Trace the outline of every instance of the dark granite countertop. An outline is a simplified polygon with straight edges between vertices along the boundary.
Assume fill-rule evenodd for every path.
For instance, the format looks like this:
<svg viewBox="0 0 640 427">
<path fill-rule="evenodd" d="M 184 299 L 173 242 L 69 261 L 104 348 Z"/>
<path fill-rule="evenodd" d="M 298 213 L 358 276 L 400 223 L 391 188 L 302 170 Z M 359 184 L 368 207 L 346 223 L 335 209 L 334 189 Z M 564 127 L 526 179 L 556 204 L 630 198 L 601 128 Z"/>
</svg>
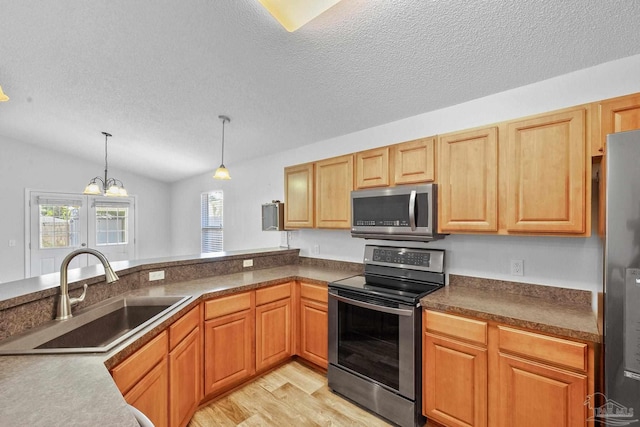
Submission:
<svg viewBox="0 0 640 427">
<path fill-rule="evenodd" d="M 601 336 L 598 330 L 596 316 L 592 309 L 590 292 L 585 291 L 509 282 L 502 282 L 452 275 L 448 286 L 421 299 L 421 305 L 425 308 L 454 314 L 458 314 L 546 333 L 568 338 L 600 343 Z"/>
<path fill-rule="evenodd" d="M 204 299 L 222 295 L 295 280 L 302 280 L 319 284 L 324 284 L 358 273 L 321 267 L 298 265 L 285 266 L 173 283 L 162 286 L 154 286 L 129 292 L 130 295 L 193 295 L 188 303 L 179 307 L 106 354 L 78 355 L 40 355 L 0 356 L 0 399 L 3 403 L 3 408 L 0 412 L 0 426 L 52 426 L 56 425 L 75 426 L 99 425 L 120 426 L 137 426 L 136 422 L 108 371 L 135 351 Z"/>
</svg>

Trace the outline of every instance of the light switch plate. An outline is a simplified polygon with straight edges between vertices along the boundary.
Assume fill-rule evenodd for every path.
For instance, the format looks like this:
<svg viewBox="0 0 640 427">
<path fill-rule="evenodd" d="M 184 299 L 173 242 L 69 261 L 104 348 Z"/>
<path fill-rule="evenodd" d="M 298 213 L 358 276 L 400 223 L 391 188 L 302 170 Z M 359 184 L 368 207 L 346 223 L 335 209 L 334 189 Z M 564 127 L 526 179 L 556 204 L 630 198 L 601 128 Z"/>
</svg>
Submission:
<svg viewBox="0 0 640 427">
<path fill-rule="evenodd" d="M 245 259 L 247 260 L 243 260 L 243 267 L 252 267 L 253 265 L 253 259 Z"/>
</svg>

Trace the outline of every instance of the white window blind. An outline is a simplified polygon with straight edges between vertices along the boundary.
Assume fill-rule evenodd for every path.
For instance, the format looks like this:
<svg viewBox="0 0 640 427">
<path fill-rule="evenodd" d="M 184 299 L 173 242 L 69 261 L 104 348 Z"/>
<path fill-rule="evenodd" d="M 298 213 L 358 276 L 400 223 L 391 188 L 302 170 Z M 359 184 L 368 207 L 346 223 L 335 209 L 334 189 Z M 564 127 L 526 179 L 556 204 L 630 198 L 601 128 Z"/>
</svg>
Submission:
<svg viewBox="0 0 640 427">
<path fill-rule="evenodd" d="M 202 193 L 201 198 L 201 253 L 219 252 L 223 251 L 223 191 L 212 191 L 214 192 Z"/>
</svg>

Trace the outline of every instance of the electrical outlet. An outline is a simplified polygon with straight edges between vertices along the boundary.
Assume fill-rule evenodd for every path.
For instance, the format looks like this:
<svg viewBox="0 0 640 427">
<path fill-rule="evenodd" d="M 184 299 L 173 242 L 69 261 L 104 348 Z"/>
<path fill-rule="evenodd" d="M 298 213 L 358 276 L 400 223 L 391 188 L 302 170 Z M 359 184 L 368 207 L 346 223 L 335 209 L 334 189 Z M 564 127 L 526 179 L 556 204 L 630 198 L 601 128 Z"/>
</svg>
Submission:
<svg viewBox="0 0 640 427">
<path fill-rule="evenodd" d="M 253 265 L 253 259 L 245 259 L 247 260 L 243 260 L 243 267 L 252 267 Z"/>
<path fill-rule="evenodd" d="M 164 270 L 159 270 L 161 271 L 155 271 L 149 272 L 149 281 L 163 280 L 165 278 L 165 274 Z"/>
<path fill-rule="evenodd" d="M 510 267 L 511 275 L 518 276 L 523 276 L 524 274 L 524 260 L 511 260 L 510 263 Z"/>
</svg>

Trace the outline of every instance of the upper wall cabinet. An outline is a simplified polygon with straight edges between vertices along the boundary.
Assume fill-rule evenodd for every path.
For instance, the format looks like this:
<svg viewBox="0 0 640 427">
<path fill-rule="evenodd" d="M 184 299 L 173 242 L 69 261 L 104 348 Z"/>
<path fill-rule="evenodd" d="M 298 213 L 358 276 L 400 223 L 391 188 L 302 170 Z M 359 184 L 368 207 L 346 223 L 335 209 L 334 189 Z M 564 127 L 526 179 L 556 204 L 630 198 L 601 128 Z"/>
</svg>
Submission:
<svg viewBox="0 0 640 427">
<path fill-rule="evenodd" d="M 315 163 L 316 223 L 317 227 L 324 228 L 330 228 L 349 229 L 351 225 L 351 217 L 350 194 L 354 187 L 354 177 L 353 173 L 354 155 L 346 155 L 320 161 Z"/>
<path fill-rule="evenodd" d="M 600 110 L 600 127 L 599 148 L 600 154 L 603 154 L 606 142 L 606 138 L 607 134 L 640 129 L 640 93 L 626 96 L 615 98 L 601 102 L 599 106 Z"/>
<path fill-rule="evenodd" d="M 600 123 L 600 131 L 597 140 L 599 147 L 599 155 L 604 154 L 606 143 L 606 135 L 614 133 L 640 129 L 640 94 L 634 94 L 611 99 L 599 103 Z M 602 160 L 601 165 L 599 184 L 599 202 L 598 231 L 601 236 L 605 235 L 606 212 L 606 172 L 605 168 L 606 162 Z"/>
<path fill-rule="evenodd" d="M 355 159 L 356 188 L 360 189 L 389 186 L 390 182 L 389 163 L 390 165 L 389 154 L 389 147 L 382 147 L 357 153 L 356 152 Z"/>
<path fill-rule="evenodd" d="M 494 232 L 498 230 L 498 131 L 497 126 L 475 130 L 442 135 L 439 139 L 439 176 L 438 180 L 439 206 L 439 231 L 444 233 L 453 232 Z"/>
<path fill-rule="evenodd" d="M 591 218 L 589 214 L 590 186 L 590 159 L 587 155 L 586 132 L 586 109 L 577 108 L 507 123 L 506 148 L 506 227 L 508 232 L 520 232 L 582 234 L 587 232 L 587 220 Z"/>
<path fill-rule="evenodd" d="M 310 228 L 314 226 L 314 215 L 315 211 L 314 192 L 314 163 L 307 163 L 309 164 L 298 165 L 285 168 L 284 172 L 285 178 L 285 228 Z"/>
<path fill-rule="evenodd" d="M 391 155 L 393 166 L 393 184 L 414 184 L 435 181 L 436 176 L 435 169 L 435 151 L 436 137 L 429 137 L 397 144 L 391 147 Z"/>
</svg>

